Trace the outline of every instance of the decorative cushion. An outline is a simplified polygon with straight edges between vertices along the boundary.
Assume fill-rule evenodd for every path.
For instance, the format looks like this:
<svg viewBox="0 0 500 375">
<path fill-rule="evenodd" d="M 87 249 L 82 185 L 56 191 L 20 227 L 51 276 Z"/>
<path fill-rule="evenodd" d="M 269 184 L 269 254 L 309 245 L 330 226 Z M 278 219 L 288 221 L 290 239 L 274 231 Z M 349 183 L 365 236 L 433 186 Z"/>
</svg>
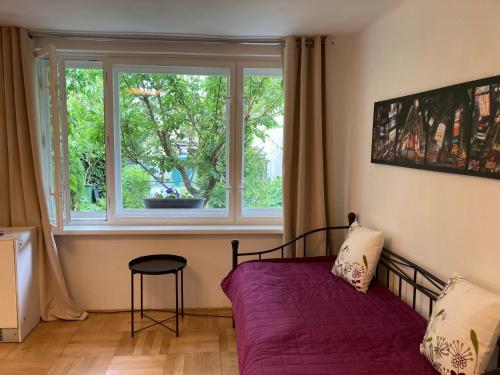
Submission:
<svg viewBox="0 0 500 375">
<path fill-rule="evenodd" d="M 491 293 L 467 281 L 457 274 L 453 274 L 436 302 L 435 307 L 428 323 L 426 333 L 420 346 L 420 350 L 432 364 L 441 374 L 452 375 L 479 375 L 485 371 L 491 356 L 493 354 L 500 331 L 500 296 Z"/>
<path fill-rule="evenodd" d="M 361 227 L 356 221 L 350 226 L 344 242 L 341 247 L 332 269 L 332 273 L 342 278 L 350 283 L 359 291 L 366 293 L 380 257 L 384 241 L 383 233 Z"/>
</svg>

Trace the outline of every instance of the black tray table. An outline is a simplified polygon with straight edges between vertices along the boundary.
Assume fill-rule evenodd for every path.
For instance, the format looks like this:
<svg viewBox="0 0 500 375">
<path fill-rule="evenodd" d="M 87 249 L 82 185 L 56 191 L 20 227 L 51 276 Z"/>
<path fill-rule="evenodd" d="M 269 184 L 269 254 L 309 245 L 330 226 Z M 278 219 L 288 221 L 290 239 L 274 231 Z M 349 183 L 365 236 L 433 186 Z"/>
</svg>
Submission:
<svg viewBox="0 0 500 375">
<path fill-rule="evenodd" d="M 179 314 L 178 291 L 179 287 L 178 282 L 178 274 L 180 270 L 181 306 L 181 315 L 184 316 L 183 287 L 183 269 L 187 266 L 187 261 L 184 257 L 168 254 L 158 254 L 139 257 L 134 259 L 129 262 L 129 268 L 131 271 L 131 336 L 134 337 L 134 333 L 138 332 L 159 324 L 175 333 L 178 338 L 179 334 Z M 165 274 L 175 274 L 175 287 L 176 311 L 174 316 L 159 321 L 145 314 L 143 307 L 143 275 L 163 275 Z M 155 322 L 134 332 L 134 274 L 140 274 L 140 308 L 141 318 L 145 317 Z M 175 331 L 162 323 L 175 318 L 176 320 L 176 327 Z"/>
</svg>

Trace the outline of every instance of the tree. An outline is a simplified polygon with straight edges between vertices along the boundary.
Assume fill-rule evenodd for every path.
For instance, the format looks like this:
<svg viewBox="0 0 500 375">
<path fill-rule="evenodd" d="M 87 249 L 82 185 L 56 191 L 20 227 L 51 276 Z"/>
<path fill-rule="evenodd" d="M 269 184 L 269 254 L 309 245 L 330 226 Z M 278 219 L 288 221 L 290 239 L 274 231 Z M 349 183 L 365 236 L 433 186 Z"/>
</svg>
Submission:
<svg viewBox="0 0 500 375">
<path fill-rule="evenodd" d="M 122 153 L 126 160 L 141 167 L 157 183 L 166 188 L 170 182 L 166 176 L 175 169 L 180 173 L 184 187 L 189 195 L 196 198 L 203 198 L 209 207 L 225 207 L 225 195 L 227 138 L 227 123 L 226 114 L 228 81 L 226 76 L 208 76 L 123 73 L 120 76 L 120 116 L 122 136 Z M 281 78 L 247 76 L 246 81 L 245 132 L 244 144 L 248 154 L 252 154 L 252 140 L 256 137 L 266 142 L 266 129 L 280 126 L 275 119 L 282 113 L 283 91 Z M 244 171 L 251 171 L 255 169 L 254 163 L 266 164 L 264 159 L 257 157 L 248 161 Z"/>
<path fill-rule="evenodd" d="M 271 179 L 267 178 L 267 162 L 265 153 L 255 144 L 257 139 L 263 144 L 271 141 L 267 130 L 282 127 L 276 120 L 283 116 L 284 106 L 283 81 L 281 77 L 267 77 L 246 75 L 244 79 L 244 95 L 246 99 L 244 109 L 244 147 L 245 151 L 244 168 L 245 189 L 244 193 L 245 207 L 250 208 L 282 208 L 282 177 Z"/>
<path fill-rule="evenodd" d="M 191 75 L 156 73 L 119 73 L 119 107 L 123 204 L 125 208 L 143 208 L 143 199 L 148 195 L 153 184 L 166 188 L 173 185 L 171 178 L 174 172 L 180 176 L 183 196 L 205 199 L 205 207 L 222 208 L 226 205 L 228 110 L 228 77 L 224 75 Z M 105 198 L 105 161 L 103 88 L 102 69 L 66 69 L 70 168 L 70 186 L 73 210 L 81 211 L 89 208 L 83 198 L 83 185 L 96 184 Z M 281 207 L 281 178 L 268 178 L 266 156 L 260 145 L 270 141 L 267 130 L 281 126 L 279 120 L 283 113 L 283 85 L 281 77 L 244 76 L 244 82 L 246 102 L 244 107 L 245 199 L 249 207 Z M 100 210 L 105 210 L 105 199 L 100 202 Z"/>
<path fill-rule="evenodd" d="M 91 210 L 96 211 L 105 211 L 106 184 L 105 175 L 104 113 L 103 82 L 102 70 L 96 69 L 89 69 L 67 68 L 66 73 L 66 101 L 67 107 L 69 167 L 69 182 L 72 210 L 77 211 Z M 94 207 L 84 196 L 84 185 L 96 185 L 101 193 L 101 198 Z"/>
</svg>

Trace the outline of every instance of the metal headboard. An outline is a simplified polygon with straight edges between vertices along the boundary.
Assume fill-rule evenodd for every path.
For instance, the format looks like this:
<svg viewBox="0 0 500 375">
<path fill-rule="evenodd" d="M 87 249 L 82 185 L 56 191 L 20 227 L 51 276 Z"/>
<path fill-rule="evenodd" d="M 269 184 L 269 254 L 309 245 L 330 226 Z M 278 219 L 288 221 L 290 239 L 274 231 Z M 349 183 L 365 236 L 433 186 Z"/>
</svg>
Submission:
<svg viewBox="0 0 500 375">
<path fill-rule="evenodd" d="M 437 299 L 446 284 L 446 283 L 432 274 L 411 261 L 391 251 L 384 248 L 381 254 L 376 273 L 376 277 L 377 281 L 384 283 L 389 290 L 390 288 L 391 273 L 396 275 L 398 280 L 398 296 L 402 298 L 402 292 L 403 282 L 409 285 L 413 288 L 412 293 L 412 307 L 416 310 L 416 303 L 417 291 L 429 298 L 429 316 L 432 314 L 433 304 Z M 385 269 L 385 274 L 381 273 Z M 381 278 L 383 274 L 385 277 Z"/>
</svg>

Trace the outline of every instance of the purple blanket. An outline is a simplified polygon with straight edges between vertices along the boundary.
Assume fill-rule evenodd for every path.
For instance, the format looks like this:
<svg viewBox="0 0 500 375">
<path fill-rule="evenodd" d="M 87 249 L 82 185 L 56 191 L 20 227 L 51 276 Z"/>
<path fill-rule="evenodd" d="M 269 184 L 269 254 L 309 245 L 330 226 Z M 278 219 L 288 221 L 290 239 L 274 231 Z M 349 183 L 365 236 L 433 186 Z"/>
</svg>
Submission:
<svg viewBox="0 0 500 375">
<path fill-rule="evenodd" d="M 221 286 L 232 302 L 236 327 L 239 368 L 241 375 L 309 375 L 336 374 L 340 375 L 383 374 L 413 375 L 438 374 L 419 352 L 419 344 L 425 332 L 426 320 L 383 286 L 373 282 L 367 294 L 360 293 L 343 280 L 331 274 L 333 258 L 319 257 L 320 258 L 290 259 L 257 262 L 252 261 L 241 264 L 222 281 Z"/>
</svg>

